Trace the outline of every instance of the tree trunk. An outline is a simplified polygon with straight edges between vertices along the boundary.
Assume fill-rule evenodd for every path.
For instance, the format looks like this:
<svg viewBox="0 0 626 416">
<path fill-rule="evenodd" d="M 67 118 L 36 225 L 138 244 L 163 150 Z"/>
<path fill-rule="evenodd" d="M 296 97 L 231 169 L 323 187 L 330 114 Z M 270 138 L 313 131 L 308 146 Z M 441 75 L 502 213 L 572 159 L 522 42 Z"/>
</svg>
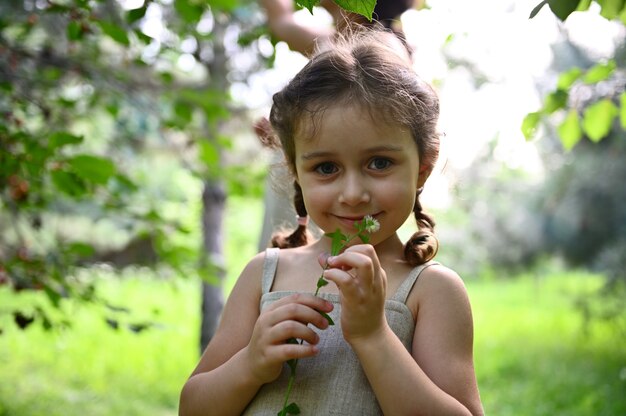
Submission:
<svg viewBox="0 0 626 416">
<path fill-rule="evenodd" d="M 225 207 L 226 195 L 223 184 L 220 180 L 207 180 L 204 184 L 202 199 L 203 205 L 202 221 L 203 229 L 203 245 L 206 257 L 210 267 L 203 268 L 214 272 L 217 279 L 211 279 L 211 283 L 202 281 L 202 312 L 200 346 L 201 351 L 204 350 L 215 333 L 223 305 L 222 282 L 224 277 L 225 263 L 223 259 L 223 244 L 222 221 Z"/>
<path fill-rule="evenodd" d="M 202 221 L 203 231 L 203 242 L 205 265 L 210 266 L 206 269 L 216 274 L 209 279 L 211 283 L 203 280 L 202 287 L 202 294 L 200 348 L 202 353 L 214 335 L 218 324 L 223 306 L 223 288 L 222 284 L 226 269 L 223 254 L 224 237 L 222 231 L 222 222 L 224 214 L 226 199 L 226 194 L 224 185 L 220 176 L 221 169 L 210 168 L 208 177 L 204 182 L 204 187 L 202 199 L 203 205 Z M 206 64 L 209 74 L 210 89 L 225 92 L 229 88 L 228 76 L 227 59 L 224 47 L 224 36 L 228 22 L 226 16 L 217 14 L 213 17 L 215 22 L 212 32 L 212 42 L 213 58 Z M 221 149 L 217 139 L 224 127 L 224 121 L 213 121 L 207 123 L 207 137 L 220 155 L 219 160 L 221 161 Z"/>
</svg>

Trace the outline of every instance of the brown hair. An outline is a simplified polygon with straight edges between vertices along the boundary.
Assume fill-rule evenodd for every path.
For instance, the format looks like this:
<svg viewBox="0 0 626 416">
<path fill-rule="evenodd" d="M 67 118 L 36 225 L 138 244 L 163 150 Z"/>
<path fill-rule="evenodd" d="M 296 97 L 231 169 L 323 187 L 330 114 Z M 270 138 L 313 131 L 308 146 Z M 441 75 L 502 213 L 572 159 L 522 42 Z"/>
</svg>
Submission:
<svg viewBox="0 0 626 416">
<path fill-rule="evenodd" d="M 327 108 L 341 104 L 358 104 L 369 112 L 373 119 L 404 126 L 410 130 L 417 146 L 421 167 L 426 175 L 432 170 L 438 157 L 440 137 L 436 127 L 439 114 L 439 100 L 434 90 L 415 73 L 406 57 L 399 53 L 385 33 L 375 29 L 361 29 L 337 40 L 333 46 L 313 57 L 285 88 L 274 95 L 270 118 L 271 125 L 279 140 L 287 162 L 291 169 L 295 172 L 295 138 L 304 119 L 312 121 L 311 125 L 315 128 L 315 123 Z M 418 230 L 405 245 L 405 259 L 413 265 L 421 264 L 435 257 L 438 245 L 434 233 L 434 220 L 423 211 L 419 199 L 421 190 L 417 192 L 414 210 Z M 306 227 L 300 225 L 289 237 L 275 236 L 272 240 L 272 245 L 280 247 L 293 247 L 307 244 Z M 299 216 L 307 216 L 300 187 L 296 184 L 295 189 L 294 205 Z"/>
</svg>

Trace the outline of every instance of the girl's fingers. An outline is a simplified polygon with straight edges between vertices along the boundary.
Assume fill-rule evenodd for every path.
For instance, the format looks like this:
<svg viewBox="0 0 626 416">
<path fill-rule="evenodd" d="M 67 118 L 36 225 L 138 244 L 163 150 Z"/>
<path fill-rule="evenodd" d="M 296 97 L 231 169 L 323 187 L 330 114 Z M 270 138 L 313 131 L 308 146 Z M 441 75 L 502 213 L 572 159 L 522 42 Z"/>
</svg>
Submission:
<svg viewBox="0 0 626 416">
<path fill-rule="evenodd" d="M 310 344 L 317 344 L 319 341 L 319 336 L 309 327 L 299 322 L 293 321 L 284 321 L 271 328 L 270 338 L 277 344 L 282 344 L 289 339 L 294 338 L 303 340 Z"/>
<path fill-rule="evenodd" d="M 333 308 L 332 303 L 325 300 L 312 294 L 302 293 L 296 293 L 280 299 L 269 306 L 266 310 L 275 310 L 287 305 L 293 304 L 297 304 L 306 306 L 310 308 L 320 310 L 326 312 L 330 312 Z"/>
<path fill-rule="evenodd" d="M 271 305 L 265 313 L 266 324 L 273 327 L 282 322 L 289 321 L 294 321 L 303 324 L 311 324 L 321 329 L 327 328 L 329 322 L 318 311 L 329 312 L 333 309 L 332 303 L 311 295 L 295 294 L 280 300 Z M 292 301 L 284 301 L 289 297 Z M 297 303 L 302 300 L 304 303 Z"/>
<path fill-rule="evenodd" d="M 349 287 L 353 282 L 349 279 L 356 279 L 358 283 L 377 288 L 384 284 L 380 271 L 380 264 L 376 253 L 371 245 L 358 245 L 350 247 L 343 253 L 337 256 L 328 258 L 327 262 L 330 268 L 325 271 L 325 277 L 328 276 L 329 280 L 333 280 L 337 284 Z"/>
</svg>

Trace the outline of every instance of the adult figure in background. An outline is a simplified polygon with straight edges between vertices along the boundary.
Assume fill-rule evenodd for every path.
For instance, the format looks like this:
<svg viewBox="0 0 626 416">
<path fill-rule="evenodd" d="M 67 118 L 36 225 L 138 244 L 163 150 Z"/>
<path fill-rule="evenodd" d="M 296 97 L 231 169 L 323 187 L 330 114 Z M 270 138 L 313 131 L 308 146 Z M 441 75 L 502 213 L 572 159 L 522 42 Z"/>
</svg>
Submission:
<svg viewBox="0 0 626 416">
<path fill-rule="evenodd" d="M 266 13 L 269 30 L 277 39 L 286 42 L 290 49 L 309 57 L 317 50 L 326 49 L 336 35 L 348 33 L 352 24 L 370 25 L 374 24 L 382 26 L 388 30 L 402 53 L 406 53 L 409 60 L 411 52 L 406 42 L 399 18 L 406 11 L 414 6 L 415 0 L 378 0 L 373 13 L 373 21 L 369 22 L 364 16 L 348 12 L 340 7 L 331 0 L 321 0 L 319 4 L 329 13 L 333 20 L 334 26 L 318 26 L 306 25 L 298 22 L 294 15 L 295 11 L 294 0 L 259 0 Z M 276 182 L 283 182 L 277 176 L 273 182 L 270 178 L 266 183 L 264 201 L 264 219 L 258 246 L 258 251 L 263 251 L 270 241 L 270 237 L 277 228 L 282 227 L 293 228 L 296 223 L 297 215 L 290 200 L 293 193 L 291 189 L 275 190 Z M 254 127 L 257 134 L 264 144 L 272 141 L 264 139 L 272 135 L 271 128 L 267 119 L 263 118 L 256 122 Z M 282 156 L 281 152 L 274 152 L 273 163 L 280 164 Z"/>
</svg>

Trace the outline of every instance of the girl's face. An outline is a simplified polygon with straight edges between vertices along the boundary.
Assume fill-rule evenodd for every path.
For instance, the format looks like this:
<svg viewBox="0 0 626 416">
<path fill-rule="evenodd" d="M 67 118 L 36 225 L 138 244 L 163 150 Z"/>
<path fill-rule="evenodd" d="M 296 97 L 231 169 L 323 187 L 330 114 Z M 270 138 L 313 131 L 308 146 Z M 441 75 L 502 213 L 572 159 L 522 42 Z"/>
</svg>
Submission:
<svg viewBox="0 0 626 416">
<path fill-rule="evenodd" d="M 327 109 L 315 124 L 315 135 L 311 137 L 311 123 L 303 123 L 295 138 L 295 167 L 297 179 L 302 189 L 305 204 L 312 219 L 324 232 L 332 232 L 339 228 L 344 234 L 352 234 L 356 231 L 353 224 L 369 214 L 380 222 L 381 228 L 371 236 L 371 244 L 375 245 L 391 237 L 413 211 L 417 188 L 425 179 L 419 180 L 420 169 L 417 147 L 409 130 L 401 126 L 374 121 L 368 111 L 357 105 L 340 105 Z"/>
</svg>

